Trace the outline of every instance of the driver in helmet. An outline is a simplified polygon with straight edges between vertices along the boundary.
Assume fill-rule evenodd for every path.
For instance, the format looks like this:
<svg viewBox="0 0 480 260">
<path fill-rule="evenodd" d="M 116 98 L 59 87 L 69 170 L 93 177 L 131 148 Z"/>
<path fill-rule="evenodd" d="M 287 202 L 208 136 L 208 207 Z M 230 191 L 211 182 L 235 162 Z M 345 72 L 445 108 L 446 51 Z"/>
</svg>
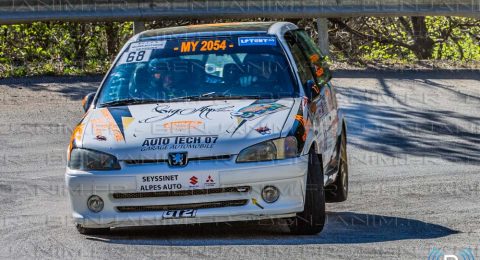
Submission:
<svg viewBox="0 0 480 260">
<path fill-rule="evenodd" d="M 170 98 L 175 97 L 173 86 L 174 80 L 174 75 L 171 69 L 169 62 L 165 60 L 161 60 L 156 58 L 151 60 L 148 65 L 148 70 L 150 75 L 150 79 L 149 86 L 153 91 L 153 93 L 159 94 L 159 97 L 167 99 Z"/>
</svg>

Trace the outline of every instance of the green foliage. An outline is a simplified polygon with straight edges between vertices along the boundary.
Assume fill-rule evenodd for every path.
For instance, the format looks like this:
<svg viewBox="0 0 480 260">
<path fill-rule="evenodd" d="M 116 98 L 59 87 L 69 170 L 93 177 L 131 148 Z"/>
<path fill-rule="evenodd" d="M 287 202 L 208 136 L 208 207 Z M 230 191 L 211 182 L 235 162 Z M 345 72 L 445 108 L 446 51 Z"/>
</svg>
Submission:
<svg viewBox="0 0 480 260">
<path fill-rule="evenodd" d="M 0 77 L 35 75 L 75 75 L 89 73 L 104 73 L 121 47 L 133 34 L 133 22 L 93 23 L 83 23 L 37 22 L 32 24 L 6 25 L 0 26 Z M 424 37 L 432 40 L 431 51 L 423 54 L 434 60 L 471 61 L 480 61 L 480 23 L 478 19 L 452 17 L 427 17 L 421 21 L 426 25 L 426 32 L 424 36 L 412 33 L 414 25 L 412 18 L 400 17 L 377 18 L 373 17 L 360 17 L 347 19 L 330 19 L 330 39 L 332 46 L 332 56 L 334 60 L 356 62 L 361 61 L 394 60 L 398 63 L 406 63 L 418 60 Z M 159 21 L 148 23 L 146 28 L 153 28 L 200 23 L 204 21 L 192 20 L 180 20 L 176 21 Z M 298 22 L 305 27 L 312 37 L 316 37 L 315 25 L 312 19 L 305 19 Z"/>
<path fill-rule="evenodd" d="M 108 53 L 107 45 L 114 46 L 114 53 L 132 34 L 132 22 L 122 23 L 92 23 L 88 24 L 47 22 L 48 23 L 39 22 L 31 24 L 7 25 L 0 26 L 0 77 L 35 75 L 73 75 L 89 73 L 104 73 L 108 68 L 115 54 Z M 109 37 L 106 31 L 107 26 L 111 26 L 117 33 L 116 37 Z"/>
</svg>

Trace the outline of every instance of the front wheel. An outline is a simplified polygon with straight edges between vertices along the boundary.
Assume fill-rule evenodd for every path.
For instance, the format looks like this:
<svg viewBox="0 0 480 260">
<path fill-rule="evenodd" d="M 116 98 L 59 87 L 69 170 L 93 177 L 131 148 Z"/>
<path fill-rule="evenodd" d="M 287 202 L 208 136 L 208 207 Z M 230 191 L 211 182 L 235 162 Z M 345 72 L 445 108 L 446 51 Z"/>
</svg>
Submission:
<svg viewBox="0 0 480 260">
<path fill-rule="evenodd" d="M 309 160 L 305 200 L 304 211 L 299 213 L 294 217 L 288 220 L 289 224 L 290 232 L 294 234 L 305 235 L 311 235 L 319 233 L 323 230 L 325 219 L 325 198 L 324 193 L 323 170 L 320 159 L 314 151 L 309 152 Z"/>
</svg>

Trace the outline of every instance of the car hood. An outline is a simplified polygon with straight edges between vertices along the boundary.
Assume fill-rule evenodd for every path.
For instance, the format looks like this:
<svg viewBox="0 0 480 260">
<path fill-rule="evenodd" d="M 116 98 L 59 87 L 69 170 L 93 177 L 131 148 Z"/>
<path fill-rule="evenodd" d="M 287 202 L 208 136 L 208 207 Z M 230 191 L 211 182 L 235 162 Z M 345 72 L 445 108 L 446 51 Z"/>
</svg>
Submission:
<svg viewBox="0 0 480 260">
<path fill-rule="evenodd" d="M 117 156 L 119 160 L 162 159 L 167 158 L 167 154 L 173 152 L 188 152 L 188 157 L 192 158 L 238 154 L 242 149 L 265 140 L 277 138 L 282 135 L 282 131 L 295 103 L 294 97 L 275 100 L 214 100 L 190 102 L 178 102 L 97 108 L 88 111 L 83 121 L 85 126 L 81 143 L 81 147 L 105 152 Z"/>
</svg>

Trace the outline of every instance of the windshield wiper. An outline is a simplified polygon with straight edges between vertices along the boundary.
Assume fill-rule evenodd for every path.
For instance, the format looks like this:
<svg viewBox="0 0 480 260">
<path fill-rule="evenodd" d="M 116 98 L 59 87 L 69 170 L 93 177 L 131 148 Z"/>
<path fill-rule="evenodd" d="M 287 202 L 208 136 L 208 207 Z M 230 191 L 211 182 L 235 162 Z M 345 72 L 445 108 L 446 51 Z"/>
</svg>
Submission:
<svg viewBox="0 0 480 260">
<path fill-rule="evenodd" d="M 240 95 L 218 94 L 215 92 L 210 92 L 199 95 L 194 95 L 179 97 L 173 98 L 168 100 L 168 101 L 181 100 L 201 100 L 220 99 L 259 99 L 264 98 L 258 95 Z"/>
<path fill-rule="evenodd" d="M 165 102 L 165 100 L 153 99 L 140 99 L 131 98 L 127 99 L 124 99 L 106 102 L 101 104 L 100 107 L 105 107 L 120 106 L 137 104 L 141 104 L 156 103 Z"/>
<path fill-rule="evenodd" d="M 209 93 L 205 93 L 207 94 L 197 95 L 190 95 L 179 97 L 175 97 L 168 100 L 168 101 L 183 100 L 196 100 L 200 99 L 206 95 L 211 94 Z M 215 93 L 213 92 L 212 92 L 210 93 Z"/>
</svg>

